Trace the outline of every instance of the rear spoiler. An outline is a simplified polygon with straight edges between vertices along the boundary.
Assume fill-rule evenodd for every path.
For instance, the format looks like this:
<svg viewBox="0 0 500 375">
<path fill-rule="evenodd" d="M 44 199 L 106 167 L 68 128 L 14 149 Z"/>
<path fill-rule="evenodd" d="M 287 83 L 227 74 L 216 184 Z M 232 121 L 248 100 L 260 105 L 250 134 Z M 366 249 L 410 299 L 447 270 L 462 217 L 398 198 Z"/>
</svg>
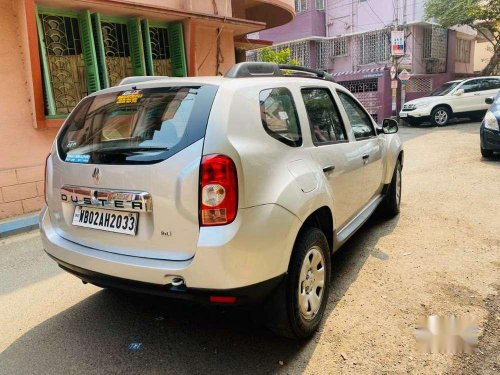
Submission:
<svg viewBox="0 0 500 375">
<path fill-rule="evenodd" d="M 131 76 L 123 79 L 115 86 L 118 86 L 132 84 L 149 81 L 164 79 L 169 78 L 168 76 Z"/>
</svg>

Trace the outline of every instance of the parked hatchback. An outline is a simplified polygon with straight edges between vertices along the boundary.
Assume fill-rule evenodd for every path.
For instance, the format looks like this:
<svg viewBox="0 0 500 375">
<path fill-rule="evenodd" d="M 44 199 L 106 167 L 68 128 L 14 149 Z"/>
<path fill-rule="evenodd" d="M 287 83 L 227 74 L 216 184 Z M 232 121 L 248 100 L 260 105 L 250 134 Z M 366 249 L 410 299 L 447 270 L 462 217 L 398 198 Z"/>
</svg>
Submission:
<svg viewBox="0 0 500 375">
<path fill-rule="evenodd" d="M 284 335 L 300 338 L 309 337 L 318 326 L 325 310 L 330 283 L 330 256 L 364 223 L 377 207 L 389 218 L 400 211 L 403 153 L 395 120 L 386 120 L 380 130 L 360 103 L 344 88 L 326 79 L 321 71 L 311 78 L 284 76 L 278 65 L 266 63 L 237 63 L 225 77 L 133 79 L 122 85 L 97 92 L 82 100 L 69 116 L 57 137 L 46 165 L 46 205 L 39 218 L 45 251 L 64 269 L 91 284 L 215 304 L 263 304 L 271 328 Z"/>
<path fill-rule="evenodd" d="M 500 89 L 500 77 L 496 76 L 490 77 L 481 77 L 447 82 L 433 91 L 427 96 L 406 102 L 399 114 L 402 119 L 411 125 L 417 125 L 424 122 L 430 122 L 436 126 L 444 126 L 453 118 L 469 118 L 475 121 L 481 121 L 488 107 L 485 103 L 485 99 L 496 94 Z"/>
</svg>

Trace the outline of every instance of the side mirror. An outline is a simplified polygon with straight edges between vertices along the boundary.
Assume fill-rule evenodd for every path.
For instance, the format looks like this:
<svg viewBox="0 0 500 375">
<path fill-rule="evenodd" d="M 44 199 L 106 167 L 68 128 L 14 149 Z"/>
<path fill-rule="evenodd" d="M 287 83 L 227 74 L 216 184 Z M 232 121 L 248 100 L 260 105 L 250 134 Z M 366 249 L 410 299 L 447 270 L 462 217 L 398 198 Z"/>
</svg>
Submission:
<svg viewBox="0 0 500 375">
<path fill-rule="evenodd" d="M 465 92 L 464 89 L 457 89 L 454 94 L 454 95 L 459 96 L 463 94 Z"/>
<path fill-rule="evenodd" d="M 398 123 L 396 120 L 389 118 L 387 118 L 383 120 L 382 127 L 382 133 L 387 134 L 394 134 L 398 132 Z"/>
<path fill-rule="evenodd" d="M 494 98 L 492 97 L 489 97 L 485 98 L 485 103 L 489 105 L 493 104 L 494 100 Z"/>
</svg>

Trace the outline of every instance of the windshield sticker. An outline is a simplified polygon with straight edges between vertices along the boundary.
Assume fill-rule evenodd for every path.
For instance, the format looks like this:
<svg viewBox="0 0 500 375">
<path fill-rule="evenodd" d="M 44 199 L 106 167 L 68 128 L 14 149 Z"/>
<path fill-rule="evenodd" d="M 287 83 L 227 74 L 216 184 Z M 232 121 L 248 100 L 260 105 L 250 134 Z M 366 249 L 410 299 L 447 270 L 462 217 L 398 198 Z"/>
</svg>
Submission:
<svg viewBox="0 0 500 375">
<path fill-rule="evenodd" d="M 116 104 L 130 104 L 137 103 L 137 102 L 143 95 L 140 90 L 130 90 L 124 92 L 116 98 Z"/>
<path fill-rule="evenodd" d="M 77 144 L 76 141 L 69 141 L 67 144 L 67 148 L 72 149 L 70 148 L 74 148 Z"/>
<path fill-rule="evenodd" d="M 88 163 L 90 159 L 90 155 L 81 155 L 69 154 L 71 155 L 67 155 L 65 160 L 66 162 L 81 163 Z"/>
</svg>

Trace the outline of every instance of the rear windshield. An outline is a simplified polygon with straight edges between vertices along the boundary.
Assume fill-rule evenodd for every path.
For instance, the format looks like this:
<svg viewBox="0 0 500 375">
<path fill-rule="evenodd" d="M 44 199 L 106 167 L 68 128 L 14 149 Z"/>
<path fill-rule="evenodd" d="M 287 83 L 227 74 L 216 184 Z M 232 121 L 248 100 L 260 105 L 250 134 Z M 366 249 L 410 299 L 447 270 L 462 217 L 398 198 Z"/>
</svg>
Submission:
<svg viewBox="0 0 500 375">
<path fill-rule="evenodd" d="M 58 147 L 61 158 L 67 162 L 101 164 L 144 164 L 162 161 L 191 144 L 204 137 L 209 114 L 217 86 L 205 85 L 204 86 L 168 87 L 121 91 L 94 96 L 84 99 L 72 112 L 58 140 Z"/>
</svg>

